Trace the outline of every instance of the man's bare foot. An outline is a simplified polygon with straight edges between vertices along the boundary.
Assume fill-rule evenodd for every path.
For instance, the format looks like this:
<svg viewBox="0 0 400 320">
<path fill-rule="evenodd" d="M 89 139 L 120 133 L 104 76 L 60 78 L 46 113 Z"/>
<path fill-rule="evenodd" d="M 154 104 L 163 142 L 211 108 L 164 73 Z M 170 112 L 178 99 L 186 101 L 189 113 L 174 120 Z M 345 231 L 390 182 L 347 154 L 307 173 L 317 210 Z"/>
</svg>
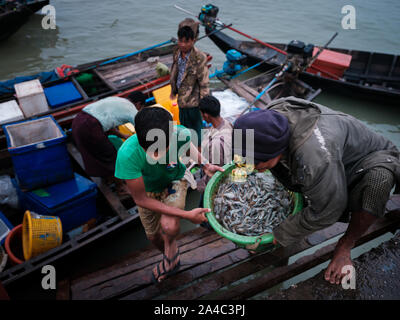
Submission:
<svg viewBox="0 0 400 320">
<path fill-rule="evenodd" d="M 334 255 L 325 272 L 325 280 L 329 281 L 332 284 L 340 284 L 342 278 L 347 274 L 342 273 L 343 267 L 348 265 L 353 266 L 351 259 L 351 249 L 353 246 L 346 243 L 341 238 L 338 243 L 335 249 Z"/>
</svg>

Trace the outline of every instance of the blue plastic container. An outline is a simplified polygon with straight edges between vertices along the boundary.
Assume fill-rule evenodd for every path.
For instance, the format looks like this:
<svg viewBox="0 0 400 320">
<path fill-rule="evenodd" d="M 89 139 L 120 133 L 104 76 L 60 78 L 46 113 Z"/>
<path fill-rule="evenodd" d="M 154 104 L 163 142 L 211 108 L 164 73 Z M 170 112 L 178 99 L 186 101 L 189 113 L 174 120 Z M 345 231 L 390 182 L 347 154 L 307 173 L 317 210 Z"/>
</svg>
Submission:
<svg viewBox="0 0 400 320">
<path fill-rule="evenodd" d="M 51 108 L 55 108 L 59 107 L 81 100 L 82 96 L 75 86 L 71 81 L 66 82 L 49 87 L 44 88 L 44 92 L 47 99 L 48 103 Z"/>
<path fill-rule="evenodd" d="M 82 225 L 93 218 L 97 218 L 96 200 L 97 190 L 96 184 L 89 180 L 75 173 L 74 178 L 70 180 L 43 188 L 27 192 L 23 192 L 17 187 L 18 193 L 20 198 L 20 202 L 24 210 L 29 210 L 42 215 L 58 216 L 62 222 L 63 234 Z"/>
<path fill-rule="evenodd" d="M 3 214 L 0 210 L 0 241 L 1 245 L 4 245 L 4 243 L 8 234 L 14 227 Z"/>
<path fill-rule="evenodd" d="M 24 190 L 30 190 L 64 181 L 73 178 L 73 172 L 69 156 L 66 145 L 66 135 L 51 115 L 33 120 L 17 122 L 16 123 L 4 125 L 3 128 L 7 141 L 8 150 L 11 156 L 14 167 L 14 171 L 20 188 Z"/>
</svg>

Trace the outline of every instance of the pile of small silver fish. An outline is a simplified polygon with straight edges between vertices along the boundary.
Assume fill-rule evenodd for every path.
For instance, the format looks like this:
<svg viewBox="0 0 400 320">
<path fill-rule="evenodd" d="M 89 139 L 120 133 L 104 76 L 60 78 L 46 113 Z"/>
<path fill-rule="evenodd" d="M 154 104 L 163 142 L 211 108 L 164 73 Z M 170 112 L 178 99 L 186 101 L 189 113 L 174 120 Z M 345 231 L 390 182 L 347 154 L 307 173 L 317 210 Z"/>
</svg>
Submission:
<svg viewBox="0 0 400 320">
<path fill-rule="evenodd" d="M 246 182 L 240 183 L 232 182 L 229 177 L 220 183 L 219 188 L 215 195 L 213 211 L 217 220 L 225 229 L 238 234 L 249 236 L 257 236 L 265 233 L 269 233 L 285 219 L 292 212 L 294 203 L 291 193 L 285 189 L 283 185 L 273 177 L 271 173 L 253 173 L 247 177 Z"/>
</svg>

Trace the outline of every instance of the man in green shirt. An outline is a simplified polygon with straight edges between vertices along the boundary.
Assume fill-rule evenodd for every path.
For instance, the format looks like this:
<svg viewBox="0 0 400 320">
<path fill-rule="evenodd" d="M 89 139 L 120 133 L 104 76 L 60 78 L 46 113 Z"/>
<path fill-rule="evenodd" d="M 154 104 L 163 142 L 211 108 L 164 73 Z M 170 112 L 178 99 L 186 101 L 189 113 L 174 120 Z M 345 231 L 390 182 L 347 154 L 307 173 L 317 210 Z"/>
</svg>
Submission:
<svg viewBox="0 0 400 320">
<path fill-rule="evenodd" d="M 186 154 L 189 149 L 191 158 L 202 165 L 206 173 L 211 176 L 217 171 L 224 171 L 221 167 L 209 164 L 201 155 L 190 141 L 190 131 L 182 126 L 172 126 L 172 116 L 166 109 L 158 107 L 142 109 L 135 117 L 135 126 L 136 134 L 125 141 L 118 152 L 116 164 L 115 176 L 120 179 L 124 179 L 133 198 L 138 207 L 140 218 L 148 238 L 164 255 L 163 259 L 153 270 L 154 281 L 161 281 L 178 270 L 180 263 L 180 258 L 176 240 L 179 231 L 180 219 L 184 218 L 196 224 L 207 221 L 205 214 L 210 209 L 198 208 L 188 211 L 184 210 L 187 187 L 187 182 L 184 178 L 186 170 L 185 165 L 180 162 L 179 157 Z"/>
</svg>

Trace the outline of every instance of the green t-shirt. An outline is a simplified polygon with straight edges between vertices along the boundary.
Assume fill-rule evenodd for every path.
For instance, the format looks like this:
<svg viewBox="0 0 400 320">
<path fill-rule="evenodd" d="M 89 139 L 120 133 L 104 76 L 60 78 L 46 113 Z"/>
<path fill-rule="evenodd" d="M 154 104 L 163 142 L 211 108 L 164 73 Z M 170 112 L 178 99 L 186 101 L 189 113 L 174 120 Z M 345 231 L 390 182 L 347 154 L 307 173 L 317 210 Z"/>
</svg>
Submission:
<svg viewBox="0 0 400 320">
<path fill-rule="evenodd" d="M 118 151 L 115 169 L 115 177 L 121 179 L 136 179 L 142 177 L 144 181 L 146 192 L 162 192 L 172 181 L 182 179 L 186 170 L 186 166 L 179 161 L 179 156 L 186 153 L 190 145 L 190 131 L 181 125 L 176 125 L 169 144 L 169 149 L 166 155 L 156 163 L 150 163 L 144 149 L 140 146 L 136 134 L 126 140 Z"/>
</svg>

